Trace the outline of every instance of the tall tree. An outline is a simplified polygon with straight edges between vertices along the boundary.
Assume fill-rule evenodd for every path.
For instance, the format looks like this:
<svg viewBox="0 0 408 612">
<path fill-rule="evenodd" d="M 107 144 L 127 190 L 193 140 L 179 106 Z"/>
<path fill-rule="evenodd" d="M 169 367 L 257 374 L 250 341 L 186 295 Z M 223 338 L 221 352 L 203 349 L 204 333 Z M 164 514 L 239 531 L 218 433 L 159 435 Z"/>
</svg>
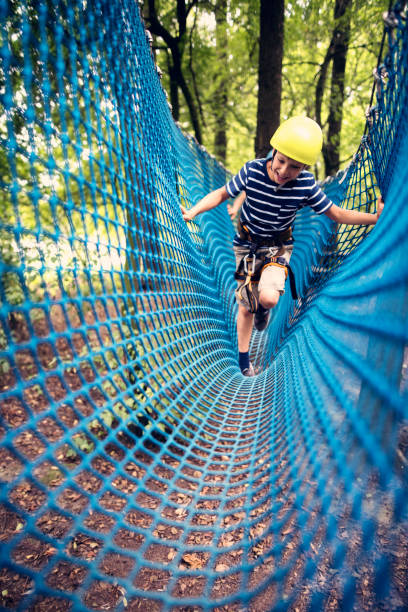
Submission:
<svg viewBox="0 0 408 612">
<path fill-rule="evenodd" d="M 330 43 L 320 70 L 316 88 L 316 120 L 322 125 L 321 112 L 325 83 L 330 62 L 332 62 L 331 84 L 329 100 L 329 110 L 327 124 L 327 133 L 323 149 L 323 155 L 325 166 L 325 175 L 334 175 L 340 168 L 340 141 L 343 115 L 344 93 L 347 57 L 350 35 L 350 28 L 352 0 L 336 0 L 334 11 L 334 26 Z"/>
<path fill-rule="evenodd" d="M 214 147 L 214 152 L 216 157 L 225 164 L 227 151 L 227 119 L 228 87 L 228 47 L 227 24 L 227 0 L 217 0 L 215 6 L 216 32 L 216 50 L 218 69 L 218 73 L 216 79 L 216 87 L 213 99 L 213 105 L 215 118 Z"/>
<path fill-rule="evenodd" d="M 284 28 L 284 0 L 260 0 L 260 27 L 259 50 L 258 81 L 258 99 L 257 122 L 255 145 L 255 153 L 257 157 L 265 156 L 270 148 L 270 138 L 280 122 L 280 113 L 282 86 L 282 71 Z"/>
<path fill-rule="evenodd" d="M 265 13 L 276 9 L 276 0 L 262 3 L 262 19 L 260 24 L 260 0 L 227 0 L 228 63 L 221 64 L 217 51 L 217 23 L 215 19 L 215 7 L 222 0 L 199 0 L 194 7 L 194 16 L 190 8 L 192 0 L 185 0 L 183 4 L 189 17 L 186 23 L 185 47 L 181 59 L 181 67 L 196 108 L 203 143 L 210 152 L 223 160 L 222 145 L 215 143 L 216 127 L 221 129 L 222 121 L 216 112 L 217 86 L 224 81 L 228 89 L 226 104 L 221 103 L 220 116 L 226 116 L 226 135 L 227 151 L 225 165 L 232 171 L 238 170 L 246 160 L 254 155 L 254 135 L 261 118 L 271 120 L 271 124 L 257 129 L 264 139 L 263 148 L 257 145 L 257 154 L 264 154 L 269 148 L 269 138 L 281 119 L 297 114 L 305 114 L 319 120 L 325 131 L 325 142 L 329 123 L 335 125 L 329 118 L 330 104 L 334 115 L 334 110 L 343 108 L 340 145 L 337 149 L 341 165 L 350 159 L 359 143 L 365 120 L 364 111 L 368 102 L 367 96 L 372 84 L 372 69 L 376 64 L 383 27 L 381 16 L 388 6 L 389 0 L 353 0 L 353 10 L 345 16 L 351 18 L 343 94 L 343 102 L 333 94 L 331 103 L 331 76 L 333 69 L 335 20 L 334 16 L 335 0 L 308 0 L 285 3 L 284 24 L 284 61 L 276 60 L 271 51 L 258 53 L 260 43 L 277 41 L 274 31 L 278 21 L 273 20 L 269 26 Z M 181 123 L 183 128 L 194 133 L 190 112 L 181 89 L 172 74 L 173 56 L 164 39 L 155 37 L 154 47 L 158 49 L 157 60 L 164 74 L 163 83 L 169 93 L 174 115 Z M 179 37 L 177 7 L 181 0 L 154 0 L 159 22 L 175 38 Z M 257 86 L 261 60 L 271 74 L 272 88 L 282 80 L 282 98 L 279 105 L 279 95 L 273 96 L 277 102 L 267 106 L 262 90 L 267 87 L 267 77 L 261 74 L 259 86 L 259 105 Z M 148 25 L 148 5 L 152 0 L 144 0 L 144 13 Z M 321 159 L 313 170 L 324 175 Z M 220 77 L 226 65 L 228 69 L 225 79 Z M 336 83 L 336 69 L 332 83 Z"/>
<path fill-rule="evenodd" d="M 170 80 L 170 90 L 173 113 L 175 120 L 179 119 L 178 113 L 179 109 L 177 87 L 181 90 L 188 108 L 195 136 L 198 142 L 202 144 L 202 133 L 197 104 L 193 94 L 184 74 L 182 66 L 182 61 L 187 41 L 187 19 L 189 14 L 192 9 L 198 2 L 198 0 L 192 0 L 186 4 L 185 0 L 177 0 L 176 12 L 177 34 L 172 34 L 169 28 L 166 27 L 160 19 L 157 12 L 156 0 L 147 0 L 144 5 L 144 17 L 147 27 L 151 33 L 161 38 L 166 44 L 168 51 L 168 68 Z"/>
</svg>

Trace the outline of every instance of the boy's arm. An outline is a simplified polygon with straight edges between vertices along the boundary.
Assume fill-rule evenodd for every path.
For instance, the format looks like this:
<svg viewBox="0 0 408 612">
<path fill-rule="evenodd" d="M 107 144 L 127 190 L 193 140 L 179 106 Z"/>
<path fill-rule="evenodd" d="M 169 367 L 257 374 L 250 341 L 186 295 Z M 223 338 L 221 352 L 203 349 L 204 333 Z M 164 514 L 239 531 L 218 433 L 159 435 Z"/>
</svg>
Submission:
<svg viewBox="0 0 408 612">
<path fill-rule="evenodd" d="M 384 207 L 384 203 L 381 196 L 377 199 L 377 212 L 373 214 L 357 211 L 355 210 L 343 209 L 334 204 L 327 210 L 324 214 L 337 223 L 352 225 L 375 225 Z"/>
<path fill-rule="evenodd" d="M 227 209 L 231 219 L 232 220 L 235 218 L 241 207 L 246 197 L 246 192 L 242 191 L 237 197 L 234 201 L 233 205 L 227 205 Z"/>
<path fill-rule="evenodd" d="M 196 216 L 217 206 L 223 202 L 230 197 L 225 187 L 224 186 L 211 192 L 205 196 L 191 208 L 187 210 L 185 207 L 181 206 L 181 210 L 185 221 L 190 221 Z"/>
</svg>

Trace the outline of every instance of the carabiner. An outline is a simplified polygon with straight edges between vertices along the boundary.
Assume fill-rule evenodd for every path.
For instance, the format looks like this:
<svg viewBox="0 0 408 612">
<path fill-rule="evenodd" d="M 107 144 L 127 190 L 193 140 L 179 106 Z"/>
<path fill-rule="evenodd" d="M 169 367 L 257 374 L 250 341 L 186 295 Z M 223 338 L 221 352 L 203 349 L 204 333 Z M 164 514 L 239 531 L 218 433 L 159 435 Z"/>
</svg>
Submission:
<svg viewBox="0 0 408 612">
<path fill-rule="evenodd" d="M 244 256 L 243 261 L 244 272 L 247 274 L 253 275 L 255 271 L 256 262 L 256 258 L 255 254 L 249 253 L 248 254 Z M 252 269 L 249 273 L 248 268 L 248 261 L 247 261 L 249 257 L 252 257 Z"/>
</svg>

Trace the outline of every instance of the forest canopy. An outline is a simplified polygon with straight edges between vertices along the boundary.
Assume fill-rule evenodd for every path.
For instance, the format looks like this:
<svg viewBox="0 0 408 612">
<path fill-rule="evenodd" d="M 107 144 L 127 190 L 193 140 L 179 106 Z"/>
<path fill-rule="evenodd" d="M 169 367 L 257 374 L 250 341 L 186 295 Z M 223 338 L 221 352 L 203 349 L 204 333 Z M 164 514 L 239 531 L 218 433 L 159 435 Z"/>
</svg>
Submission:
<svg viewBox="0 0 408 612">
<path fill-rule="evenodd" d="M 261 91 L 260 48 L 263 38 L 272 37 L 267 28 L 261 28 L 260 15 L 267 5 L 269 12 L 276 10 L 280 0 L 269 2 L 261 0 L 144 0 L 142 10 L 146 25 L 153 37 L 152 45 L 157 63 L 163 74 L 163 85 L 168 94 L 174 118 L 189 132 L 232 171 L 236 171 L 247 160 L 254 157 L 257 122 L 265 106 L 257 103 Z M 281 94 L 274 94 L 281 121 L 295 114 L 306 114 L 321 122 L 328 148 L 315 169 L 320 179 L 348 163 L 357 148 L 364 130 L 366 110 L 370 102 L 374 70 L 377 65 L 384 28 L 382 16 L 390 4 L 385 0 L 299 0 L 284 2 L 283 21 L 283 63 L 270 62 L 271 80 L 281 79 Z"/>
</svg>

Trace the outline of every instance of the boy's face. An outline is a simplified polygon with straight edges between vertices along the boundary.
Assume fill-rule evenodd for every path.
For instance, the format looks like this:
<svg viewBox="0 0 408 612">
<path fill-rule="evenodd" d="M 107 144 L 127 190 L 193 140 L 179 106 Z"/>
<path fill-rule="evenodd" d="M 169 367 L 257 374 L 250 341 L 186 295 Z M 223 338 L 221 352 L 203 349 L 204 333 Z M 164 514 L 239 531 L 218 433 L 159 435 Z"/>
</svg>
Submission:
<svg viewBox="0 0 408 612">
<path fill-rule="evenodd" d="M 278 151 L 276 151 L 271 163 L 271 171 L 273 176 L 273 180 L 280 185 L 282 185 L 296 178 L 304 168 L 304 164 L 286 156 Z"/>
</svg>

